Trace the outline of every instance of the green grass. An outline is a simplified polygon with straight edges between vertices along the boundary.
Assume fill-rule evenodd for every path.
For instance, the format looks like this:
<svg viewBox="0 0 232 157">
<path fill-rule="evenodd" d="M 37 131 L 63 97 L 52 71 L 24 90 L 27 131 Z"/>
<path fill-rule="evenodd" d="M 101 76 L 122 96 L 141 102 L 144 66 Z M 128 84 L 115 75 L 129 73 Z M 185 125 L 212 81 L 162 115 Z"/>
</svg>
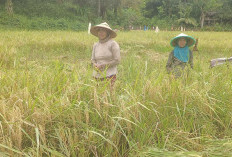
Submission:
<svg viewBox="0 0 232 157">
<path fill-rule="evenodd" d="M 211 156 L 232 156 L 232 135 L 231 131 L 232 125 L 232 80 L 231 65 L 224 65 L 209 69 L 209 59 L 221 57 L 231 57 L 232 45 L 232 33 L 192 32 L 185 32 L 199 39 L 199 51 L 194 53 L 194 69 L 185 77 L 174 81 L 166 72 L 165 67 L 168 55 L 172 49 L 169 44 L 171 38 L 175 36 L 180 32 L 161 32 L 157 34 L 151 31 L 145 32 L 141 31 L 119 32 L 116 41 L 120 44 L 122 60 L 118 67 L 119 71 L 115 93 L 111 93 L 103 82 L 99 86 L 92 77 L 92 69 L 90 65 L 92 46 L 98 39 L 84 32 L 43 31 L 1 31 L 0 42 L 0 148 L 0 156 L 125 156 L 200 156 L 204 157 Z"/>
</svg>

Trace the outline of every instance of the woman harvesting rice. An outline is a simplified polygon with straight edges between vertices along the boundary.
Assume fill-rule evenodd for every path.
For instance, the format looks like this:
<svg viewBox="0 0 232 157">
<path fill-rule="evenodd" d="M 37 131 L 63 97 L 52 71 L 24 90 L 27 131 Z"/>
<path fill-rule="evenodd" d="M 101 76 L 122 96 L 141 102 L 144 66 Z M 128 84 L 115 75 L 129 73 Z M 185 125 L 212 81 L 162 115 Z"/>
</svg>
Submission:
<svg viewBox="0 0 232 157">
<path fill-rule="evenodd" d="M 174 49 L 169 55 L 168 61 L 166 65 L 166 68 L 168 72 L 174 74 L 175 78 L 180 78 L 178 77 L 182 76 L 184 70 L 188 63 L 192 69 L 193 67 L 193 55 L 192 51 L 188 48 L 195 44 L 195 42 L 196 42 L 194 38 L 185 34 L 182 33 L 180 34 L 172 39 L 170 43 L 173 48 L 174 46 Z"/>
<path fill-rule="evenodd" d="M 94 68 L 93 75 L 93 77 L 97 80 L 103 81 L 104 80 L 110 81 L 111 86 L 112 88 L 116 80 L 117 70 L 117 65 L 119 64 L 120 60 L 120 48 L 117 42 L 113 40 L 117 35 L 109 26 L 107 23 L 102 23 L 98 25 L 93 27 L 92 27 L 90 31 L 94 36 L 98 37 L 99 41 L 93 46 L 92 56 L 91 60 Z"/>
</svg>

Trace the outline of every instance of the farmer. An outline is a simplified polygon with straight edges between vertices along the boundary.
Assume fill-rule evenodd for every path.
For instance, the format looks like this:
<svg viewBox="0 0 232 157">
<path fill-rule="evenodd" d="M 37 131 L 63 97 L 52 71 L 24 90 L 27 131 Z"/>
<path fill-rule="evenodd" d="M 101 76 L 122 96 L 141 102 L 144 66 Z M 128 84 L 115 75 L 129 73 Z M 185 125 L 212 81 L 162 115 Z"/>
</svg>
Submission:
<svg viewBox="0 0 232 157">
<path fill-rule="evenodd" d="M 92 52 L 92 57 L 91 59 L 94 70 L 93 71 L 93 76 L 96 80 L 105 81 L 103 80 L 110 81 L 111 88 L 112 87 L 113 87 L 116 80 L 117 70 L 117 65 L 119 64 L 120 60 L 120 48 L 117 42 L 113 40 L 117 35 L 110 27 L 106 22 L 92 27 L 90 31 L 92 35 L 96 36 L 99 40 L 98 42 L 94 44 Z"/>
<path fill-rule="evenodd" d="M 182 33 L 172 39 L 170 43 L 173 48 L 174 46 L 174 49 L 169 55 L 168 61 L 166 65 L 166 68 L 168 72 L 174 74 L 175 78 L 180 78 L 178 77 L 182 76 L 184 70 L 187 65 L 189 64 L 192 69 L 193 67 L 193 55 L 192 51 L 188 48 L 195 44 L 195 42 L 196 42 L 194 38 L 185 34 Z"/>
</svg>

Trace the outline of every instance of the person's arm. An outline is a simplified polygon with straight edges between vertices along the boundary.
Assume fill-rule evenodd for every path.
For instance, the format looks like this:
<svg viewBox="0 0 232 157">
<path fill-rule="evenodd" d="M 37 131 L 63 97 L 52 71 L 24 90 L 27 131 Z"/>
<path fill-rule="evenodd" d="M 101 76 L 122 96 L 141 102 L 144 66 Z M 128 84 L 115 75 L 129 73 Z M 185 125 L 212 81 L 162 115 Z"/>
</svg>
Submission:
<svg viewBox="0 0 232 157">
<path fill-rule="evenodd" d="M 98 43 L 94 44 L 92 52 L 92 55 L 91 60 L 92 66 L 96 71 L 100 71 L 104 70 L 105 66 L 101 64 L 97 64 L 97 62 L 95 56 L 95 49 L 97 45 L 97 44 Z"/>
<path fill-rule="evenodd" d="M 120 48 L 117 42 L 113 41 L 111 47 L 112 56 L 112 60 L 110 61 L 105 65 L 103 66 L 108 67 L 114 66 L 119 64 L 121 59 L 120 52 Z"/>
<path fill-rule="evenodd" d="M 93 67 L 96 67 L 97 63 L 95 57 L 95 50 L 96 44 L 94 44 L 92 50 L 91 62 Z"/>
<path fill-rule="evenodd" d="M 191 50 L 190 52 L 189 55 L 190 53 L 189 63 L 191 68 L 193 69 L 193 54 Z"/>
<path fill-rule="evenodd" d="M 168 72 L 169 74 L 171 72 L 171 68 L 173 61 L 173 56 L 174 58 L 173 53 L 172 51 L 169 55 L 168 60 L 166 65 L 166 69 Z"/>
</svg>

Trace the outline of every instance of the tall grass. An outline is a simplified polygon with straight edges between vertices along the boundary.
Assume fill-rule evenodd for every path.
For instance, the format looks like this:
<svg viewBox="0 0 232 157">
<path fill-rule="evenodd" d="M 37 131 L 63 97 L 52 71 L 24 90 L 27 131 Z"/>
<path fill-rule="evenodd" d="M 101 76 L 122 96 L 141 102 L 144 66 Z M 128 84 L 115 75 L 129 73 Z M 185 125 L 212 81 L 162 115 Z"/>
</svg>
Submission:
<svg viewBox="0 0 232 157">
<path fill-rule="evenodd" d="M 0 39 L 0 156 L 130 156 L 232 156 L 231 146 L 232 96 L 231 65 L 224 65 L 210 69 L 208 60 L 219 57 L 230 57 L 232 48 L 232 33 L 186 32 L 199 39 L 199 51 L 194 53 L 194 69 L 181 79 L 175 80 L 165 72 L 165 66 L 168 54 L 172 49 L 169 45 L 169 40 L 180 32 L 161 32 L 157 34 L 151 31 L 144 32 L 140 31 L 124 32 L 118 32 L 117 42 L 121 45 L 122 60 L 119 69 L 118 79 L 113 92 L 109 90 L 108 85 L 103 82 L 99 83 L 92 78 L 92 70 L 90 63 L 92 44 L 98 40 L 84 32 L 38 31 L 2 31 Z"/>
</svg>

